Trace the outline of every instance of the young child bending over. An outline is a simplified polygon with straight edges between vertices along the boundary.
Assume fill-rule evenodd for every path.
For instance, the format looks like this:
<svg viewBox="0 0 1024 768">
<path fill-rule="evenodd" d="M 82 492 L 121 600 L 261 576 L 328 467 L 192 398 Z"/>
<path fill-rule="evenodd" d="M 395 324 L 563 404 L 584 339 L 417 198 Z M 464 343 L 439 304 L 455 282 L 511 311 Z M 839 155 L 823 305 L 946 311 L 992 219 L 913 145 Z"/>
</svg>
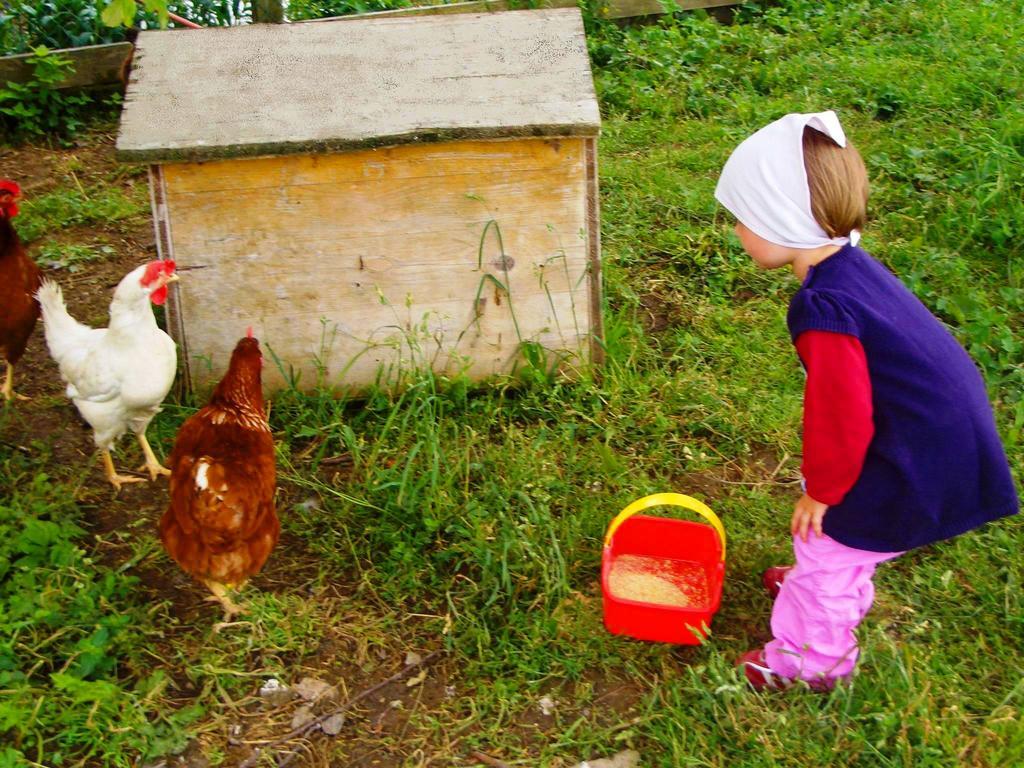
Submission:
<svg viewBox="0 0 1024 768">
<path fill-rule="evenodd" d="M 790 266 L 803 283 L 791 300 L 787 319 L 790 335 L 807 375 L 804 400 L 802 472 L 806 491 L 796 504 L 791 524 L 796 565 L 768 569 L 763 582 L 776 597 L 771 620 L 772 642 L 740 658 L 747 678 L 755 688 L 781 688 L 803 679 L 813 688 L 827 690 L 852 673 L 859 654 L 854 630 L 870 608 L 874 594 L 872 578 L 876 565 L 912 549 L 945 539 L 1018 511 L 1017 495 L 979 371 L 950 333 L 888 269 L 856 245 L 865 220 L 869 181 L 859 153 L 847 141 L 834 111 L 812 114 L 790 114 L 765 127 L 740 144 L 723 167 L 715 197 L 737 218 L 736 231 L 745 250 L 762 269 Z"/>
</svg>

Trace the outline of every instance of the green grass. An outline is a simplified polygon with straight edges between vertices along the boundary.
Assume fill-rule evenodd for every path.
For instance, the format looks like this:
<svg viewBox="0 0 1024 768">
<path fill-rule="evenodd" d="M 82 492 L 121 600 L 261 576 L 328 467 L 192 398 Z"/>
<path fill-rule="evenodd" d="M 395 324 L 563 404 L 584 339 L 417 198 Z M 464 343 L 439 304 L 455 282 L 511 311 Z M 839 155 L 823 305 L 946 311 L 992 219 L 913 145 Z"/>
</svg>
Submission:
<svg viewBox="0 0 1024 768">
<path fill-rule="evenodd" d="M 115 185 L 103 185 L 89 194 L 81 187 L 64 187 L 25 202 L 18 220 L 18 230 L 23 242 L 29 243 L 64 228 L 79 225 L 115 222 L 133 218 L 149 209 L 145 188 L 141 185 L 136 186 L 130 195 Z M 82 253 L 76 252 L 76 260 L 82 260 Z M 67 250 L 57 258 L 68 256 Z"/>
<path fill-rule="evenodd" d="M 760 568 L 788 558 L 787 523 L 795 495 L 802 378 L 783 323 L 793 278 L 756 270 L 744 256 L 712 194 L 718 171 L 737 141 L 783 112 L 835 108 L 867 161 L 874 188 L 865 245 L 891 266 L 954 331 L 983 369 L 1018 482 L 1024 457 L 1024 201 L 1024 62 L 1012 53 L 1024 42 L 1021 2 L 790 2 L 768 10 L 744 9 L 731 27 L 690 13 L 647 27 L 592 26 L 590 42 L 604 118 L 601 173 L 608 365 L 574 384 L 539 375 L 474 391 L 463 381 L 419 376 L 400 395 L 374 391 L 364 403 L 286 391 L 275 400 L 284 529 L 312 569 L 290 583 L 250 595 L 253 625 L 216 636 L 135 588 L 138 568 L 170 569 L 150 530 L 138 525 L 97 538 L 76 527 L 83 513 L 70 492 L 86 467 L 68 468 L 43 481 L 45 449 L 31 459 L 0 443 L 5 472 L 2 545 L 14 564 L 2 581 L 0 688 L 15 693 L 0 704 L 0 725 L 30 761 L 71 765 L 86 757 L 127 766 L 198 740 L 215 764 L 224 759 L 226 723 L 236 722 L 265 676 L 296 680 L 338 642 L 358 650 L 344 661 L 378 680 L 395 669 L 380 653 L 445 646 L 456 660 L 455 695 L 415 711 L 406 742 L 394 739 L 394 765 L 417 765 L 414 749 L 451 759 L 478 747 L 515 765 L 562 767 L 633 745 L 649 766 L 924 766 L 1024 764 L 1024 733 L 1019 724 L 1024 685 L 1023 525 L 1013 519 L 909 555 L 878 570 L 878 600 L 862 629 L 863 661 L 853 687 L 828 695 L 755 696 L 731 668 L 737 654 L 766 640 L 769 604 L 758 588 Z M 596 584 L 603 530 L 613 514 L 635 497 L 657 490 L 693 491 L 721 514 L 731 539 L 726 592 L 709 645 L 685 650 L 630 642 L 603 633 Z M 69 186 L 25 208 L 31 239 L 98 211 Z M 153 443 L 166 449 L 189 406 L 169 406 L 150 430 Z M 113 218 L 138 212 L 142 203 L 111 192 L 101 208 Z M 133 557 L 115 569 L 96 556 L 104 543 L 130 546 Z M 613 708 L 604 694 L 615 685 L 629 685 L 635 709 Z M 557 709 L 542 731 L 533 724 L 541 695 L 552 695 Z M 342 454 L 352 460 L 340 473 L 332 461 Z M 651 334 L 652 312 L 666 320 Z"/>
</svg>

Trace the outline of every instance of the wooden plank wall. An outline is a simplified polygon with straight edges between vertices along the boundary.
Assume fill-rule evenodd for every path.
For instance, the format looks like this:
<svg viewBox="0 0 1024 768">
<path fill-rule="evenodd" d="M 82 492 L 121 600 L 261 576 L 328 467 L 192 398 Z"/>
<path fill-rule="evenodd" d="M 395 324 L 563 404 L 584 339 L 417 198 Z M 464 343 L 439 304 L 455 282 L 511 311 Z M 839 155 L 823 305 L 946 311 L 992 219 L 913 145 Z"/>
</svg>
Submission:
<svg viewBox="0 0 1024 768">
<path fill-rule="evenodd" d="M 385 379 L 417 367 L 484 378 L 520 364 L 520 341 L 534 341 L 557 354 L 585 360 L 591 340 L 592 241 L 588 216 L 588 138 L 461 142 L 406 146 L 333 155 L 266 158 L 162 166 L 167 216 L 171 222 L 168 253 L 184 268 L 172 309 L 178 335 L 186 328 L 184 359 L 193 388 L 202 391 L 222 374 L 235 342 L 251 324 L 259 338 L 300 375 L 303 388 L 365 389 L 383 373 Z M 285 383 L 269 356 L 263 378 L 270 391 Z"/>
</svg>

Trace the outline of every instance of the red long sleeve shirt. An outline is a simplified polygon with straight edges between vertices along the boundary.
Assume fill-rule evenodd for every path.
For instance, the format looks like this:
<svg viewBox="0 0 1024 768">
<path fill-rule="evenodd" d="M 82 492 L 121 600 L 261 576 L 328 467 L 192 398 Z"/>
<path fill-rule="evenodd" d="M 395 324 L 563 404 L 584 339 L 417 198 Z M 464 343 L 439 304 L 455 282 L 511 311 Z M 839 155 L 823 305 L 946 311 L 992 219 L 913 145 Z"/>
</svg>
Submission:
<svg viewBox="0 0 1024 768">
<path fill-rule="evenodd" d="M 872 415 L 872 392 L 865 353 L 859 340 L 852 335 L 812 330 L 800 334 L 796 341 L 796 348 L 807 373 L 804 402 L 803 445 L 802 472 L 806 482 L 806 492 L 814 499 L 830 506 L 840 503 L 860 475 L 868 447 L 874 434 Z"/>
</svg>

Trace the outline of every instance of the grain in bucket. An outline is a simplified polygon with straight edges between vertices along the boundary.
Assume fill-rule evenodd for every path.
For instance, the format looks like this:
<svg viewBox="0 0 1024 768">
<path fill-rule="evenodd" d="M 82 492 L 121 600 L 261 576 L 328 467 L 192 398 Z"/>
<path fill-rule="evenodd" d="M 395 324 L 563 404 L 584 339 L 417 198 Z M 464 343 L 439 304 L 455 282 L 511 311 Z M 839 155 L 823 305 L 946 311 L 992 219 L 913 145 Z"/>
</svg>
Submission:
<svg viewBox="0 0 1024 768">
<path fill-rule="evenodd" d="M 610 632 L 645 640 L 691 645 L 700 643 L 710 631 L 710 622 L 720 603 L 723 582 L 726 539 L 723 525 L 713 511 L 701 502 L 683 494 L 663 493 L 644 497 L 627 506 L 610 524 L 605 540 L 602 563 L 602 584 L 605 626 Z M 706 518 L 710 524 L 641 515 L 636 513 L 657 506 L 678 506 L 694 511 Z"/>
</svg>

